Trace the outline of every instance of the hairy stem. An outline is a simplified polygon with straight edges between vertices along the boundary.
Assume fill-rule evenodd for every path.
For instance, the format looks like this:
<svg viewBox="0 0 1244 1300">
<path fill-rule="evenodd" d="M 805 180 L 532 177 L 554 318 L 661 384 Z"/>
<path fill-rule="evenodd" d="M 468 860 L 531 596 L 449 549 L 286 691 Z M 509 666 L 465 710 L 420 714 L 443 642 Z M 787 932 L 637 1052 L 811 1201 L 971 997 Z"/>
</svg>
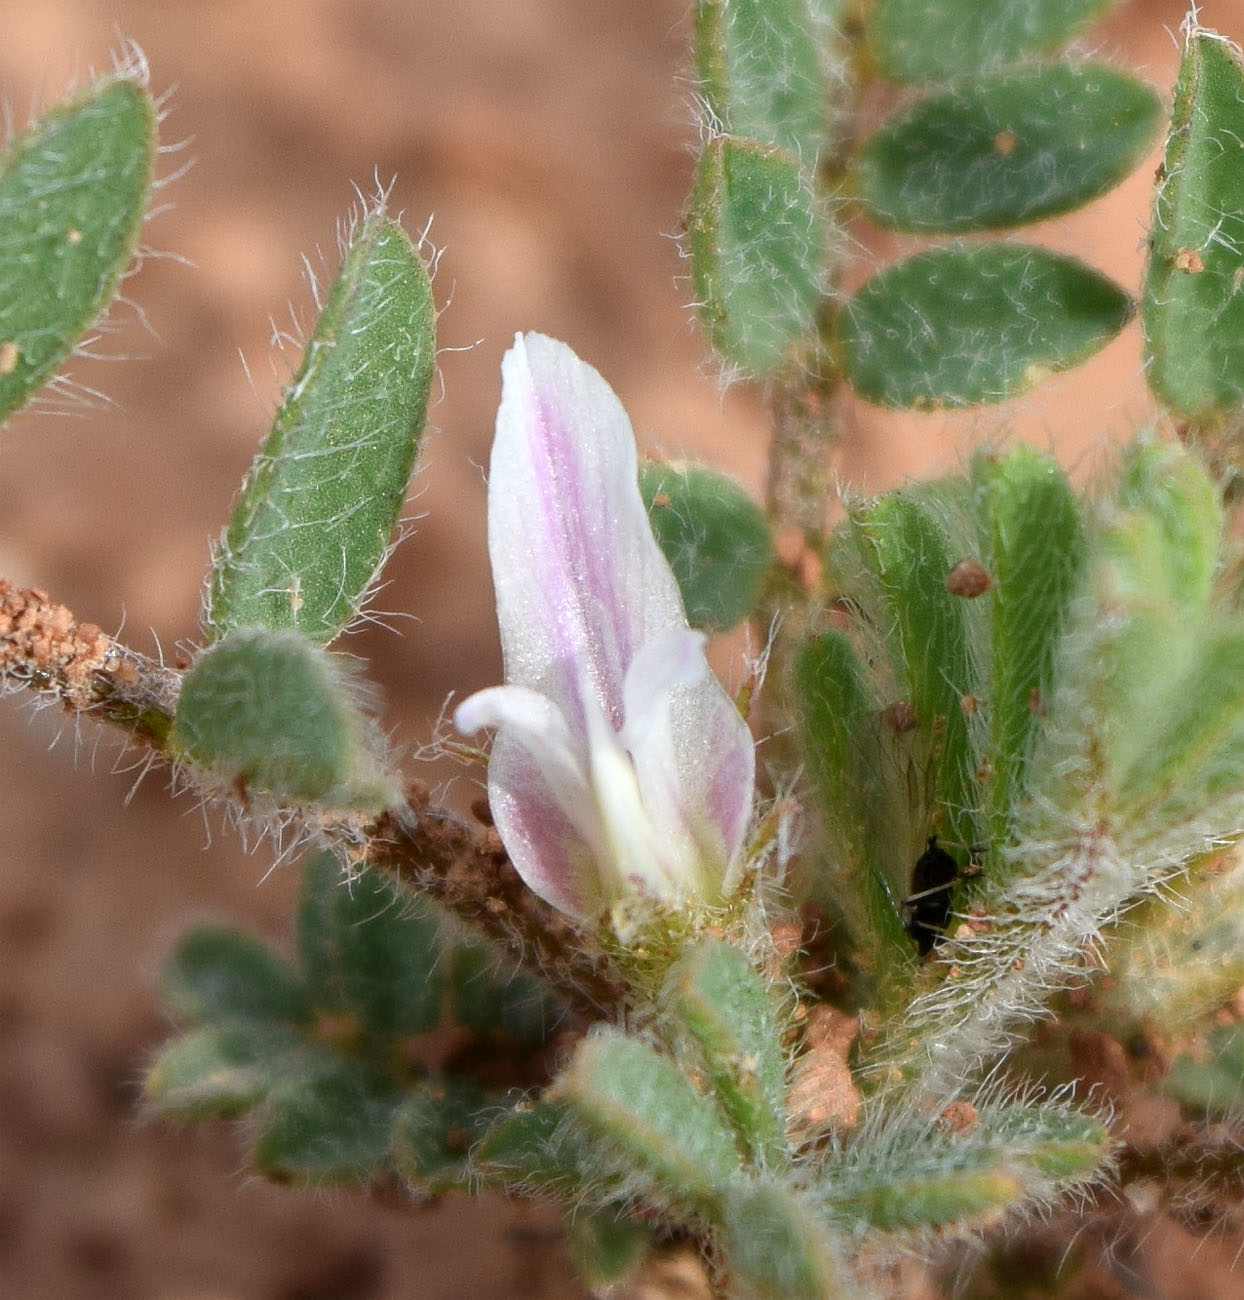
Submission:
<svg viewBox="0 0 1244 1300">
<path fill-rule="evenodd" d="M 604 958 L 568 918 L 527 890 L 509 862 L 495 829 L 469 826 L 450 811 L 425 804 L 416 808 L 408 803 L 361 824 L 358 819 L 325 818 L 312 809 L 299 810 L 316 837 L 345 846 L 349 858 L 392 874 L 442 907 L 522 965 L 548 979 L 582 1019 L 589 1022 L 611 1013 L 622 997 L 623 985 Z M 181 687 L 181 673 L 151 660 L 107 636 L 96 625 L 77 621 L 72 612 L 38 588 L 20 589 L 0 578 L 0 689 L 26 687 L 55 698 L 74 716 L 87 715 L 164 754 Z"/>
</svg>

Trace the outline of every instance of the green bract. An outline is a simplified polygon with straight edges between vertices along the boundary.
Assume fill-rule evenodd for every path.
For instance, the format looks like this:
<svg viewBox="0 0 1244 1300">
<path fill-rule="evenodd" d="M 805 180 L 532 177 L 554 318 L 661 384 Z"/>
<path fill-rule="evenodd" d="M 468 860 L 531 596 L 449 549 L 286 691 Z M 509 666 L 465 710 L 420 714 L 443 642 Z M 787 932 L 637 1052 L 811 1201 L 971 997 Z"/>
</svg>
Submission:
<svg viewBox="0 0 1244 1300">
<path fill-rule="evenodd" d="M 345 662 L 305 640 L 300 634 L 255 628 L 233 633 L 201 653 L 184 680 L 170 741 L 178 754 L 213 779 L 248 795 L 255 794 L 277 802 L 379 811 L 398 796 L 377 758 L 372 726 L 358 706 L 356 685 L 350 681 Z"/>
</svg>

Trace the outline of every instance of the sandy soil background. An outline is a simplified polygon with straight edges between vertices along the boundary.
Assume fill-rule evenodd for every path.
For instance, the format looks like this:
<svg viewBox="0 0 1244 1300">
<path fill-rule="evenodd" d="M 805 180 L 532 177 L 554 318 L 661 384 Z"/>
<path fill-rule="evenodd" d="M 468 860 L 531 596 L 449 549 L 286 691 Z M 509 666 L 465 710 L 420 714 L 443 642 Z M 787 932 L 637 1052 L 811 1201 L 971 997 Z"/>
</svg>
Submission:
<svg viewBox="0 0 1244 1300">
<path fill-rule="evenodd" d="M 146 238 L 157 253 L 126 286 L 152 329 L 124 310 L 103 350 L 115 360 L 76 367 L 75 377 L 112 400 L 98 409 L 22 415 L 0 440 L 0 576 L 39 586 L 146 652 L 193 642 L 207 551 L 275 406 L 286 361 L 272 361 L 271 326 L 311 320 L 300 258 L 335 260 L 337 225 L 361 190 L 393 182 L 391 203 L 440 250 L 442 379 L 411 515 L 425 516 L 391 563 L 381 606 L 414 617 L 354 638 L 387 699 L 386 722 L 410 751 L 426 738 L 444 699 L 499 677 L 484 551 L 482 473 L 498 391 L 498 360 L 516 329 L 537 328 L 566 339 L 614 383 L 647 446 L 706 458 L 760 491 L 766 427 L 754 393 L 721 391 L 684 303 L 690 297 L 675 239 L 695 142 L 684 0 L 216 0 L 24 0 L 4 6 L 0 86 L 19 124 L 92 66 L 105 66 L 121 32 L 146 51 L 156 92 L 169 91 L 162 174 L 195 164 L 166 188 Z M 225 1125 L 177 1132 L 144 1116 L 137 1100 L 142 1066 L 168 1029 L 152 990 L 154 974 L 172 939 L 192 920 L 237 918 L 278 942 L 288 941 L 296 874 L 251 854 L 155 774 L 137 786 L 114 742 L 8 699 L 0 717 L 0 1296 L 48 1300 L 493 1300 L 580 1296 L 561 1255 L 555 1218 L 537 1209 L 456 1200 L 419 1212 L 347 1195 L 275 1191 L 246 1176 L 236 1135 Z M 1089 366 L 985 418 L 889 417 L 852 404 L 838 461 L 845 477 L 881 488 L 907 471 L 951 466 L 965 437 L 1011 429 L 1042 443 L 1058 442 L 1079 466 L 1148 411 L 1134 327 Z M 1137 286 L 1151 165 L 1104 201 L 1035 233 Z M 1091 40 L 1170 87 L 1181 6 L 1168 0 L 1129 0 Z M 1185 1252 L 1164 1243 L 1152 1262 L 1161 1296 L 1209 1295 Z M 1204 3 L 1202 20 L 1244 38 L 1241 0 Z M 859 232 L 882 254 L 899 245 Z"/>
</svg>

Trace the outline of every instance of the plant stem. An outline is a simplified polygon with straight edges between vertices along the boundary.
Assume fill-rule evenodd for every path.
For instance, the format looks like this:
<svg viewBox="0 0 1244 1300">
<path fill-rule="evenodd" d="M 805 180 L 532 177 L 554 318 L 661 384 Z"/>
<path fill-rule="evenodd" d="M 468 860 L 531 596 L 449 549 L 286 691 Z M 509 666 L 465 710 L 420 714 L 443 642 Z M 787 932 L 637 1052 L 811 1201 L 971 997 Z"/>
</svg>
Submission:
<svg viewBox="0 0 1244 1300">
<path fill-rule="evenodd" d="M 599 950 L 565 917 L 527 889 L 509 861 L 494 829 L 470 826 L 445 809 L 416 800 L 367 822 L 318 814 L 315 809 L 296 809 L 316 837 L 344 846 L 349 857 L 392 874 L 439 905 L 529 969 L 548 980 L 586 1023 L 612 1013 L 622 998 L 623 985 Z M 57 699 L 70 714 L 91 716 L 164 754 L 181 688 L 181 673 L 138 653 L 107 636 L 96 625 L 77 621 L 72 612 L 39 589 L 18 589 L 0 577 L 0 686 L 27 687 Z"/>
</svg>

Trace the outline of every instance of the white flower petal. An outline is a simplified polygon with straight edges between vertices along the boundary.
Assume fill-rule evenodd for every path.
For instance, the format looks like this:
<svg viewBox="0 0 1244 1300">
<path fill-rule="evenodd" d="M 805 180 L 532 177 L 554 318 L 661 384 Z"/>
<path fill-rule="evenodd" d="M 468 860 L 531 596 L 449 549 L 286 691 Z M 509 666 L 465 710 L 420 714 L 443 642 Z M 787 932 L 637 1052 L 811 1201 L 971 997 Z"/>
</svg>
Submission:
<svg viewBox="0 0 1244 1300">
<path fill-rule="evenodd" d="M 685 628 L 686 620 L 676 582 L 653 535 L 638 487 L 636 453 L 630 421 L 608 384 L 564 344 L 538 334 L 520 335 L 503 360 L 503 390 L 490 466 L 489 495 L 489 542 L 507 682 L 532 687 L 556 701 L 578 731 L 586 727 L 579 695 L 586 681 L 615 728 L 621 727 L 625 671 L 641 646 L 664 632 Z"/>
<path fill-rule="evenodd" d="M 706 665 L 703 634 L 689 630 L 675 578 L 655 539 L 638 489 L 635 447 L 628 418 L 607 383 L 563 344 L 535 334 L 519 337 L 506 356 L 489 483 L 489 539 L 507 686 L 477 693 L 461 705 L 454 718 L 459 729 L 497 728 L 488 771 L 493 816 L 515 867 L 532 890 L 567 912 L 589 920 L 619 899 L 637 893 L 675 905 L 718 898 L 729 885 L 749 819 L 754 773 L 754 750 L 745 722 Z"/>
<path fill-rule="evenodd" d="M 530 888 L 562 911 L 581 916 L 603 905 L 597 865 L 605 853 L 606 843 L 586 773 L 586 746 L 574 737 L 556 704 L 536 692 L 511 685 L 480 691 L 463 702 L 455 712 L 454 723 L 459 731 L 470 734 L 486 726 L 498 729 L 488 761 L 489 809 L 514 867 Z"/>
</svg>

